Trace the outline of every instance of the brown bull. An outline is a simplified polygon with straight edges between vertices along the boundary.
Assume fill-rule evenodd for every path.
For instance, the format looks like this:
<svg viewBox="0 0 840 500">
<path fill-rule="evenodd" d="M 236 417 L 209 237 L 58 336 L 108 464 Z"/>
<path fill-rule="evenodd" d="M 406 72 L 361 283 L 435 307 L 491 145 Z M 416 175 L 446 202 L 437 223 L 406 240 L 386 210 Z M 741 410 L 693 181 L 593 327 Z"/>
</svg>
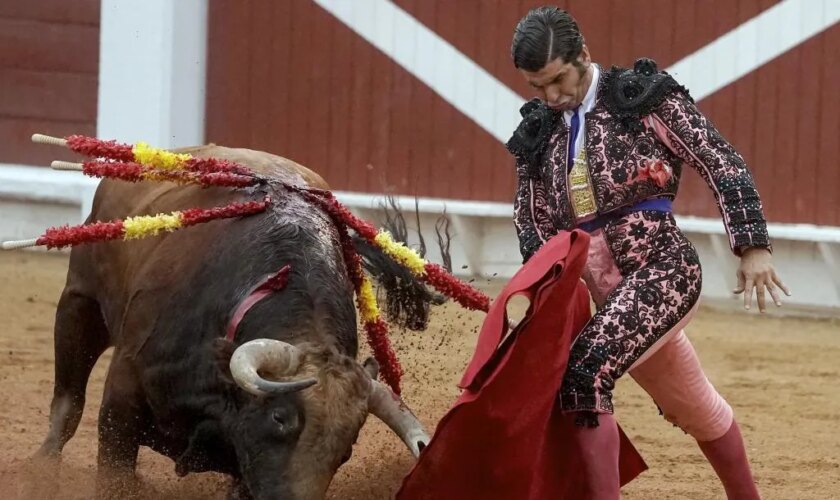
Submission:
<svg viewBox="0 0 840 500">
<path fill-rule="evenodd" d="M 39 454 L 56 457 L 76 431 L 82 412 L 89 373 L 106 348 L 114 346 L 99 416 L 99 491 L 109 496 L 132 484 L 139 446 L 147 446 L 173 459 L 177 474 L 214 470 L 234 477 L 233 494 L 246 499 L 322 499 L 336 470 L 347 458 L 369 411 L 384 420 L 417 455 L 428 438 L 414 415 L 376 379 L 376 362 L 357 363 L 357 326 L 352 285 L 348 277 L 336 228 L 326 214 L 300 197 L 268 184 L 246 189 L 208 188 L 149 182 L 132 184 L 104 179 L 97 191 L 89 221 L 107 220 L 272 197 L 273 203 L 266 212 L 244 218 L 219 220 L 166 235 L 136 241 L 89 244 L 72 248 L 66 286 L 57 308 L 55 333 L 55 385 L 48 433 Z M 181 152 L 236 161 L 268 178 L 294 184 L 328 188 L 322 177 L 285 158 L 255 151 L 204 145 Z M 234 343 L 223 339 L 234 311 L 257 283 L 287 265 L 291 270 L 286 287 L 256 303 L 236 327 Z M 406 272 L 395 280 L 396 267 L 376 270 L 402 285 L 403 305 L 413 303 L 420 314 L 427 313 L 431 295 Z"/>
</svg>

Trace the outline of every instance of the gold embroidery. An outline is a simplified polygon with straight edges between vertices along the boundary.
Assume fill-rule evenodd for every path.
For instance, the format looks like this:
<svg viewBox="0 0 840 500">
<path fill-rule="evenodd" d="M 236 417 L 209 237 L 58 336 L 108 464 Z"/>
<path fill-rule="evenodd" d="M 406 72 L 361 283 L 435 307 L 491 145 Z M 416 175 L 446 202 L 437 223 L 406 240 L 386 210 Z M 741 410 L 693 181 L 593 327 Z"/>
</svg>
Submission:
<svg viewBox="0 0 840 500">
<path fill-rule="evenodd" d="M 583 147 L 577 157 L 573 161 L 573 167 L 568 177 L 569 183 L 570 200 L 577 220 L 597 213 L 597 208 L 588 169 L 588 162 L 584 148 Z"/>
</svg>

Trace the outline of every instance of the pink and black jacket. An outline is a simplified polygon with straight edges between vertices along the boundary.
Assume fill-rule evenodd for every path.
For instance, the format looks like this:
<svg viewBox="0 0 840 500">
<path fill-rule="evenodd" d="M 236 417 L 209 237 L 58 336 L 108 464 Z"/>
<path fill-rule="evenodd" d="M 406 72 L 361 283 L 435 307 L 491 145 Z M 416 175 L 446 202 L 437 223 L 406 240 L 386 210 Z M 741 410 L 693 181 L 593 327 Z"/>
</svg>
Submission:
<svg viewBox="0 0 840 500">
<path fill-rule="evenodd" d="M 639 59 L 632 70 L 615 67 L 602 73 L 598 86 L 595 106 L 585 117 L 585 147 L 588 164 L 588 181 L 596 212 L 585 217 L 577 217 L 570 195 L 568 157 L 569 130 L 562 116 L 535 98 L 521 108 L 522 121 L 507 144 L 508 150 L 516 156 L 517 190 L 514 204 L 516 228 L 524 261 L 528 259 L 542 244 L 559 231 L 590 225 L 645 208 L 652 203 L 668 207 L 677 194 L 683 163 L 693 166 L 712 189 L 722 215 L 732 250 L 737 254 L 747 247 L 770 247 L 762 205 L 752 177 L 743 159 L 697 108 L 688 91 L 666 73 L 657 71 L 655 63 L 649 59 Z"/>
</svg>

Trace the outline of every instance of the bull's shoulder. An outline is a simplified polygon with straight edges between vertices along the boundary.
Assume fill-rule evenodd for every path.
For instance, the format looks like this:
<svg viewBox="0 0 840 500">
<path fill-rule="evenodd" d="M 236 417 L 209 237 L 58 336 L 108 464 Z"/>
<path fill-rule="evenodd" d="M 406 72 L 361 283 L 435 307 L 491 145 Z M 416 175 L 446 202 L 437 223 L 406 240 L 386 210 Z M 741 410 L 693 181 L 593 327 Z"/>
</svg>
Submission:
<svg viewBox="0 0 840 500">
<path fill-rule="evenodd" d="M 307 185 L 323 189 L 329 189 L 327 182 L 316 172 L 290 159 L 267 152 L 243 148 L 233 148 L 211 144 L 206 145 L 186 147 L 172 150 L 178 153 L 188 153 L 196 157 L 205 158 L 219 158 L 242 164 L 263 175 L 279 178 L 285 180 L 298 181 L 302 180 Z"/>
</svg>

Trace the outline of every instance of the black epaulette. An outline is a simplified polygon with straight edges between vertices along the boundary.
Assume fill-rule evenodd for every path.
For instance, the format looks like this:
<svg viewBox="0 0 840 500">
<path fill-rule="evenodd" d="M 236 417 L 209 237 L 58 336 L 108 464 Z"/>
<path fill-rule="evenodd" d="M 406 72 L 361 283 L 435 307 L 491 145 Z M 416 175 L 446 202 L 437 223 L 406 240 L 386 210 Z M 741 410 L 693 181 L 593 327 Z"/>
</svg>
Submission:
<svg viewBox="0 0 840 500">
<path fill-rule="evenodd" d="M 535 98 L 523 105 L 519 110 L 523 118 L 506 145 L 507 149 L 516 156 L 525 160 L 528 166 L 528 173 L 530 178 L 539 178 L 539 172 L 542 155 L 548 144 L 548 140 L 558 121 L 560 114 L 549 107 L 539 99 Z"/>
<path fill-rule="evenodd" d="M 605 94 L 605 104 L 608 111 L 628 129 L 635 132 L 641 131 L 643 127 L 641 118 L 651 113 L 670 95 L 676 92 L 682 92 L 690 101 L 691 99 L 687 89 L 679 84 L 673 77 L 666 72 L 658 70 L 655 60 L 642 58 L 636 61 L 632 70 L 613 66 L 604 76 Z"/>
</svg>

